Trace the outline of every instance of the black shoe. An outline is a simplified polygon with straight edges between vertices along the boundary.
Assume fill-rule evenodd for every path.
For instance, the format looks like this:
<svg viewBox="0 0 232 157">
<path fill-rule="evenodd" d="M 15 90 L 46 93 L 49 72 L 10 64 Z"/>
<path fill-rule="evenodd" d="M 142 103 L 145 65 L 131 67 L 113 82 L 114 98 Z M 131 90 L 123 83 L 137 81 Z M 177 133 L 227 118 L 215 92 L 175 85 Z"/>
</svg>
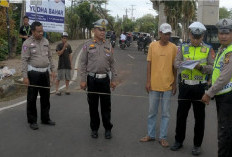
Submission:
<svg viewBox="0 0 232 157">
<path fill-rule="evenodd" d="M 53 126 L 57 124 L 53 121 L 49 120 L 50 121 L 42 121 L 42 124 Z"/>
<path fill-rule="evenodd" d="M 91 132 L 91 137 L 94 138 L 98 138 L 98 131 L 94 130 Z"/>
<path fill-rule="evenodd" d="M 30 125 L 29 125 L 32 130 L 38 130 L 39 128 L 37 123 L 30 123 Z"/>
<path fill-rule="evenodd" d="M 192 150 L 192 155 L 196 156 L 200 155 L 201 152 L 200 147 L 198 147 L 194 146 Z"/>
<path fill-rule="evenodd" d="M 112 130 L 106 130 L 105 133 L 105 139 L 111 139 L 112 138 L 111 131 Z"/>
<path fill-rule="evenodd" d="M 176 151 L 183 147 L 182 143 L 176 142 L 175 142 L 173 146 L 172 145 L 170 149 L 173 151 Z"/>
</svg>

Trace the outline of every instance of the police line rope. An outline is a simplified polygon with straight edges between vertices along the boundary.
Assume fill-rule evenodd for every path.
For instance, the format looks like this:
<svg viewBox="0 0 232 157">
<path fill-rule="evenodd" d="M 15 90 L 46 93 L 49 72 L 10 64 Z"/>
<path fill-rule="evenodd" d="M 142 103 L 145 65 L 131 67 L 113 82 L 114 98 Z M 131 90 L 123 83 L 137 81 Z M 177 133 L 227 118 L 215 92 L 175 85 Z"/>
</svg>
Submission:
<svg viewBox="0 0 232 157">
<path fill-rule="evenodd" d="M 135 95 L 121 94 L 104 93 L 100 92 L 96 92 L 86 91 L 87 90 L 81 91 L 83 90 L 79 88 L 74 90 L 70 90 L 68 91 L 74 93 L 79 93 L 94 94 L 106 95 L 117 96 L 126 97 L 141 98 L 148 98 L 148 96 Z M 50 89 L 51 87 L 40 86 L 34 85 L 26 85 L 22 83 L 13 83 L 16 85 L 31 87 L 40 88 Z M 203 102 L 200 100 L 196 100 L 186 99 L 182 99 L 170 98 L 170 100 L 175 100 L 179 101 L 177 100 L 188 101 L 198 101 Z M 160 98 L 158 99 L 162 99 L 164 100 L 169 98 Z M 71 80 L 69 81 L 78 82 L 75 80 Z M 53 93 L 49 93 L 51 94 L 55 94 L 55 92 Z"/>
</svg>

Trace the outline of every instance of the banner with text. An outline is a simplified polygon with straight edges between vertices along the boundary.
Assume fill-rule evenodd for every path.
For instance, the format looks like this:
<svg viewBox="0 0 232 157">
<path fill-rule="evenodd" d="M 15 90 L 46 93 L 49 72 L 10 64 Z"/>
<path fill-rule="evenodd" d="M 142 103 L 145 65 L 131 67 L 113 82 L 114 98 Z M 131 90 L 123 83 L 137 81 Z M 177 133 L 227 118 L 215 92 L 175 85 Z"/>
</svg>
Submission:
<svg viewBox="0 0 232 157">
<path fill-rule="evenodd" d="M 26 14 L 29 18 L 30 19 L 29 22 L 30 24 L 35 21 L 38 21 L 42 23 L 43 25 L 44 31 L 49 32 L 62 32 L 64 31 L 64 27 L 65 7 L 65 0 L 27 0 L 26 3 Z"/>
</svg>

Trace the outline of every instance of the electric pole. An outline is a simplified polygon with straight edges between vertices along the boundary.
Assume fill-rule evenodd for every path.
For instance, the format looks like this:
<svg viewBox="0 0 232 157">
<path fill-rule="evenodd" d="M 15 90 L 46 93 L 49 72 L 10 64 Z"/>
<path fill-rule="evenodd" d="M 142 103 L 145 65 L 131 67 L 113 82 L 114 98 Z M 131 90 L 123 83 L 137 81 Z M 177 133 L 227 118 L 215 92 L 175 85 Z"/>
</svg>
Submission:
<svg viewBox="0 0 232 157">
<path fill-rule="evenodd" d="M 132 9 L 130 9 L 131 11 L 131 18 L 133 22 L 133 11 L 137 9 L 132 8 L 136 5 L 131 5 Z"/>
</svg>

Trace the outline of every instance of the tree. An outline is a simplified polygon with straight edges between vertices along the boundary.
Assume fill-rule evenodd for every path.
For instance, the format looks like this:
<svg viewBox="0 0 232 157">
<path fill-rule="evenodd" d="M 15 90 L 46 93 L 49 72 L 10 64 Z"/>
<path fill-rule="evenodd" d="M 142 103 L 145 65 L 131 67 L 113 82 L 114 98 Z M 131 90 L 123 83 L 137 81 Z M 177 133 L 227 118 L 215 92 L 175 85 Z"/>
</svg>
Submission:
<svg viewBox="0 0 232 157">
<path fill-rule="evenodd" d="M 220 8 L 219 9 L 219 19 L 228 18 L 232 18 L 232 9 L 230 10 L 228 10 L 224 7 Z"/>
<path fill-rule="evenodd" d="M 152 33 L 156 33 L 158 30 L 158 17 L 154 17 L 154 16 L 150 14 L 146 14 L 148 15 L 145 15 L 142 17 L 136 20 L 136 25 L 135 27 L 138 31 L 143 32 Z"/>
</svg>

